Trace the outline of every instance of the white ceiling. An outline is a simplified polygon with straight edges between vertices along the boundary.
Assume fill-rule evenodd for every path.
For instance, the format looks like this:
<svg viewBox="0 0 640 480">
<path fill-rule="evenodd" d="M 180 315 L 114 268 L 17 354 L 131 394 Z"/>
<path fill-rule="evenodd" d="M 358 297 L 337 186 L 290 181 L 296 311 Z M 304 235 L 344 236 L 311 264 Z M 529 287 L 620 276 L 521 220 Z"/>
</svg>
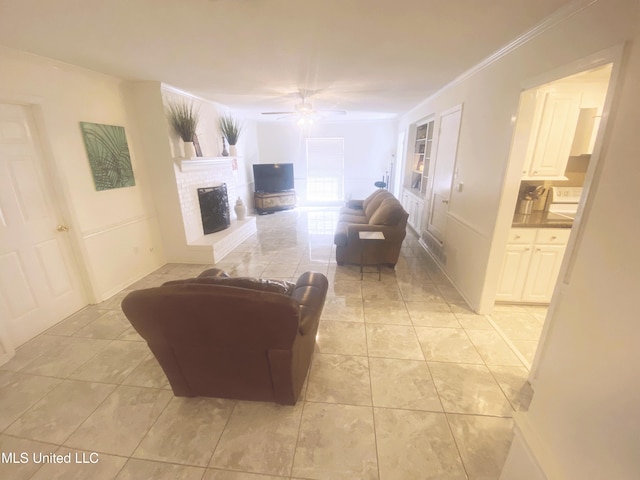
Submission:
<svg viewBox="0 0 640 480">
<path fill-rule="evenodd" d="M 295 92 L 300 89 L 318 92 L 311 99 L 315 108 L 348 110 L 347 119 L 368 116 L 391 116 L 406 112 L 453 79 L 547 17 L 570 0 L 109 0 L 0 0 L 0 44 L 127 79 L 160 81 L 198 96 L 227 105 L 239 114 L 275 110 L 290 110 L 296 101 Z"/>
</svg>

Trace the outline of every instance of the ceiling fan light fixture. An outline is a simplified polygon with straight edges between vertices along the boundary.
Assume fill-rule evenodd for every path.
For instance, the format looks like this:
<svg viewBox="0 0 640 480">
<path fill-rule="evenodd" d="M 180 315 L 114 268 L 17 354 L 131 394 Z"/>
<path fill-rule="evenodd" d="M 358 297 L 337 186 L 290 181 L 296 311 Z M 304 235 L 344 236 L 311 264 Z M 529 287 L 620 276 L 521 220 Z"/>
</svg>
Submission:
<svg viewBox="0 0 640 480">
<path fill-rule="evenodd" d="M 310 114 L 313 112 L 313 108 L 311 104 L 304 101 L 302 101 L 302 102 L 295 105 L 295 109 L 298 113 L 303 114 Z"/>
<path fill-rule="evenodd" d="M 302 127 L 311 126 L 314 122 L 313 118 L 309 115 L 308 114 L 304 114 L 299 118 L 297 122 L 298 126 Z"/>
</svg>

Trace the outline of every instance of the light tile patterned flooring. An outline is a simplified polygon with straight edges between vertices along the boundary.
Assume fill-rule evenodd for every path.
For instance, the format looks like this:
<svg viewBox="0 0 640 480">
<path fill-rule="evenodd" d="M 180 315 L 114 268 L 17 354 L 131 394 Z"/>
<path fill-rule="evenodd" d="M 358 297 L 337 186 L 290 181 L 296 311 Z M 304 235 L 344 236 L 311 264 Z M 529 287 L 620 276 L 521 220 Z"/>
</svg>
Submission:
<svg viewBox="0 0 640 480">
<path fill-rule="evenodd" d="M 258 218 L 258 232 L 218 264 L 232 274 L 293 279 L 306 270 L 319 270 L 329 277 L 330 287 L 319 329 L 316 350 L 301 401 L 295 406 L 206 398 L 175 398 L 154 358 L 120 311 L 119 303 L 129 290 L 158 285 L 167 280 L 195 276 L 210 265 L 167 264 L 106 302 L 86 308 L 24 345 L 10 362 L 0 368 L 0 452 L 51 453 L 88 455 L 99 452 L 98 464 L 0 463 L 0 479 L 152 479 L 257 480 L 292 479 L 497 479 L 512 439 L 512 412 L 527 406 L 531 393 L 526 383 L 527 369 L 486 318 L 473 313 L 411 235 L 407 235 L 396 271 L 384 269 L 380 283 L 376 274 L 367 274 L 361 282 L 357 267 L 337 267 L 332 242 L 336 210 L 294 210 Z M 498 311 L 494 319 L 504 331 L 517 326 L 513 312 Z"/>
</svg>

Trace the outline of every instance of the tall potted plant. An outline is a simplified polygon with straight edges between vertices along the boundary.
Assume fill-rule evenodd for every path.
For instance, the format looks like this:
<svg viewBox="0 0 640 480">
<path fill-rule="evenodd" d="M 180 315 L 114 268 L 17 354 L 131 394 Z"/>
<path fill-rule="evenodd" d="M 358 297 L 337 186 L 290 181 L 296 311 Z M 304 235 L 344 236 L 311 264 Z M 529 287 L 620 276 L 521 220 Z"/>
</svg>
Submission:
<svg viewBox="0 0 640 480">
<path fill-rule="evenodd" d="M 236 119 L 229 115 L 225 115 L 219 119 L 219 125 L 220 129 L 230 148 L 230 155 L 236 157 L 237 153 L 236 145 L 240 134 L 242 130 L 242 126 L 240 122 Z"/>
<path fill-rule="evenodd" d="M 193 141 L 195 136 L 199 118 L 199 113 L 198 109 L 194 107 L 193 103 L 182 101 L 169 103 L 168 108 L 168 116 L 171 126 L 184 142 L 184 154 L 185 158 L 190 158 L 195 157 L 196 153 Z"/>
</svg>

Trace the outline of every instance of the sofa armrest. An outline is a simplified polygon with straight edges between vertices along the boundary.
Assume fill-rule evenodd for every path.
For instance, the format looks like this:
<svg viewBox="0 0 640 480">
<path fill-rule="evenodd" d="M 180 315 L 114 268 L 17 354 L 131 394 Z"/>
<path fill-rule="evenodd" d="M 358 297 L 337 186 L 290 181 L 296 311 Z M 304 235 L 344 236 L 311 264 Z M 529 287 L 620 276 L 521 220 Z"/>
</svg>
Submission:
<svg viewBox="0 0 640 480">
<path fill-rule="evenodd" d="M 201 278 L 220 277 L 226 278 L 230 276 L 227 273 L 221 269 L 217 268 L 211 268 L 206 270 L 199 274 L 197 278 Z"/>
<path fill-rule="evenodd" d="M 357 210 L 363 210 L 363 204 L 364 200 L 359 200 L 351 199 L 353 200 L 348 200 L 346 204 L 347 208 L 349 208 Z"/>
<path fill-rule="evenodd" d="M 300 305 L 300 319 L 299 330 L 301 335 L 315 334 L 324 304 L 328 288 L 328 281 L 325 275 L 317 272 L 305 272 L 297 280 L 295 287 L 291 296 Z"/>
<path fill-rule="evenodd" d="M 383 232 L 385 240 L 391 240 L 403 234 L 397 230 L 399 228 L 395 225 L 374 225 L 368 224 L 364 225 L 360 225 L 352 223 L 352 224 L 347 225 L 347 239 L 348 243 L 360 241 L 359 232 Z"/>
</svg>

